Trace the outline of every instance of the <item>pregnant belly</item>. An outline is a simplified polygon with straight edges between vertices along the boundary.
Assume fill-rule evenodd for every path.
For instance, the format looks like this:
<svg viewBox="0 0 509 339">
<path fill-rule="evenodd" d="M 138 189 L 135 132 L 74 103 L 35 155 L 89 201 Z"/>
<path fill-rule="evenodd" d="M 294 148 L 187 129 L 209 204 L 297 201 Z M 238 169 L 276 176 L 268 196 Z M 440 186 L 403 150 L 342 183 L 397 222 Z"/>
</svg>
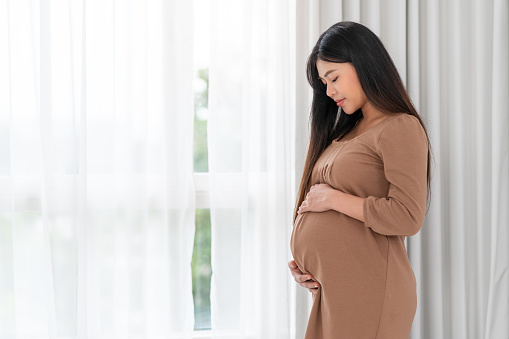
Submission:
<svg viewBox="0 0 509 339">
<path fill-rule="evenodd" d="M 363 281 L 374 279 L 385 278 L 388 248 L 388 241 L 386 236 L 374 232 L 360 221 L 333 210 L 323 212 L 306 212 L 297 216 L 292 232 L 290 245 L 294 260 L 302 272 L 311 274 L 315 280 L 323 284 L 329 278 L 337 280 L 339 271 L 344 283 L 350 282 L 354 284 Z"/>
</svg>

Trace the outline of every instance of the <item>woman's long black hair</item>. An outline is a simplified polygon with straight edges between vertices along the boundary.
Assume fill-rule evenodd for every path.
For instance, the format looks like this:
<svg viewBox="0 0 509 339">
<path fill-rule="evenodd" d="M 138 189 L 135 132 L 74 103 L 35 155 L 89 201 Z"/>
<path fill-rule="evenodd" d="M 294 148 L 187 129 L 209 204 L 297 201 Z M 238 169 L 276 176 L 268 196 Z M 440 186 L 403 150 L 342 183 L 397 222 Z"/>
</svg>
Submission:
<svg viewBox="0 0 509 339">
<path fill-rule="evenodd" d="M 398 72 L 390 56 L 379 38 L 370 30 L 362 24 L 348 21 L 344 21 L 335 24 L 321 34 L 307 60 L 307 79 L 313 90 L 313 97 L 310 115 L 311 126 L 309 147 L 294 212 L 294 222 L 297 215 L 297 211 L 310 188 L 310 184 L 312 171 L 320 155 L 331 142 L 349 132 L 363 116 L 360 109 L 350 115 L 341 112 L 338 120 L 338 108 L 336 102 L 326 95 L 326 85 L 319 79 L 316 64 L 318 59 L 325 61 L 339 63 L 351 63 L 355 69 L 361 86 L 369 102 L 377 109 L 387 114 L 404 113 L 415 116 L 421 124 L 428 140 L 428 160 L 427 169 L 428 207 L 430 198 L 431 186 L 430 164 L 431 156 L 431 147 L 426 127 L 417 112 L 405 88 Z"/>
</svg>

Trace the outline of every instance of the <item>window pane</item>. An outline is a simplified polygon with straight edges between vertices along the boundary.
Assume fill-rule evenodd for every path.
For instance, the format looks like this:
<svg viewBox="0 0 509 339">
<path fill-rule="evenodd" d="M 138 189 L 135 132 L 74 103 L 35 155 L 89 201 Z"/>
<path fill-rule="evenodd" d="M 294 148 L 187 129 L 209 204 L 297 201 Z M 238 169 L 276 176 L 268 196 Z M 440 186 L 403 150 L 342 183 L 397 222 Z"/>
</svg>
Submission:
<svg viewBox="0 0 509 339">
<path fill-rule="evenodd" d="M 208 172 L 207 128 L 208 103 L 210 51 L 209 45 L 210 37 L 210 5 L 208 0 L 194 0 L 194 46 L 193 59 L 195 72 L 194 87 L 195 97 L 194 102 L 195 106 L 194 131 L 194 172 Z"/>
<path fill-rule="evenodd" d="M 211 272 L 211 234 L 210 209 L 196 209 L 196 229 L 192 262 L 192 269 L 193 291 L 195 314 L 195 330 L 202 330 L 211 329 L 210 293 Z"/>
<path fill-rule="evenodd" d="M 207 118 L 208 114 L 209 68 L 209 7 L 208 0 L 194 0 L 194 67 L 195 71 L 194 90 L 194 172 L 208 172 Z M 211 225 L 209 209 L 196 209 L 196 227 L 192 263 L 192 272 L 193 294 L 195 314 L 195 330 L 211 330 L 210 286 L 211 278 Z"/>
<path fill-rule="evenodd" d="M 195 85 L 195 89 L 194 110 L 195 114 L 194 119 L 194 172 L 208 172 L 208 159 L 207 136 L 207 123 L 208 101 L 208 68 L 204 68 L 196 70 Z"/>
</svg>

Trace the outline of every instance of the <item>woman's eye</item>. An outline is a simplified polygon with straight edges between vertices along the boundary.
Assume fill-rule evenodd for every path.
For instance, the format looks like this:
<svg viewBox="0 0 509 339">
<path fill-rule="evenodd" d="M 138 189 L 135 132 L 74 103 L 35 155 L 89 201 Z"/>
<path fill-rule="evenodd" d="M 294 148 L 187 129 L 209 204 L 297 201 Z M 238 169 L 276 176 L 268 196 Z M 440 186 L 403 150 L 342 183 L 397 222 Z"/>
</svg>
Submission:
<svg viewBox="0 0 509 339">
<path fill-rule="evenodd" d="M 338 77 L 337 77 L 333 79 L 332 82 L 335 82 L 336 81 Z"/>
</svg>

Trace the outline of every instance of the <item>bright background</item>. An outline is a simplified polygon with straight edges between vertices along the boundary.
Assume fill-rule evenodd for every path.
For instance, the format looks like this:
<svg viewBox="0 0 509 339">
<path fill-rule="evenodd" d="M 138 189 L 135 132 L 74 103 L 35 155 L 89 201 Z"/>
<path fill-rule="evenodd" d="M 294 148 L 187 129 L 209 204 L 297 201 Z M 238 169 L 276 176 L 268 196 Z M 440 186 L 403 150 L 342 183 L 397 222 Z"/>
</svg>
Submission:
<svg viewBox="0 0 509 339">
<path fill-rule="evenodd" d="M 429 132 L 434 157 L 431 206 L 420 233 L 407 239 L 407 251 L 417 279 L 418 304 L 411 339 L 500 339 L 509 337 L 509 108 L 509 5 L 507 0 L 424 1 L 384 0 L 100 0 L 0 0 L 0 338 L 303 338 L 312 299 L 310 293 L 295 283 L 288 269 L 292 213 L 307 148 L 311 92 L 305 78 L 305 62 L 320 33 L 338 21 L 351 20 L 365 24 L 383 39 Z"/>
</svg>

